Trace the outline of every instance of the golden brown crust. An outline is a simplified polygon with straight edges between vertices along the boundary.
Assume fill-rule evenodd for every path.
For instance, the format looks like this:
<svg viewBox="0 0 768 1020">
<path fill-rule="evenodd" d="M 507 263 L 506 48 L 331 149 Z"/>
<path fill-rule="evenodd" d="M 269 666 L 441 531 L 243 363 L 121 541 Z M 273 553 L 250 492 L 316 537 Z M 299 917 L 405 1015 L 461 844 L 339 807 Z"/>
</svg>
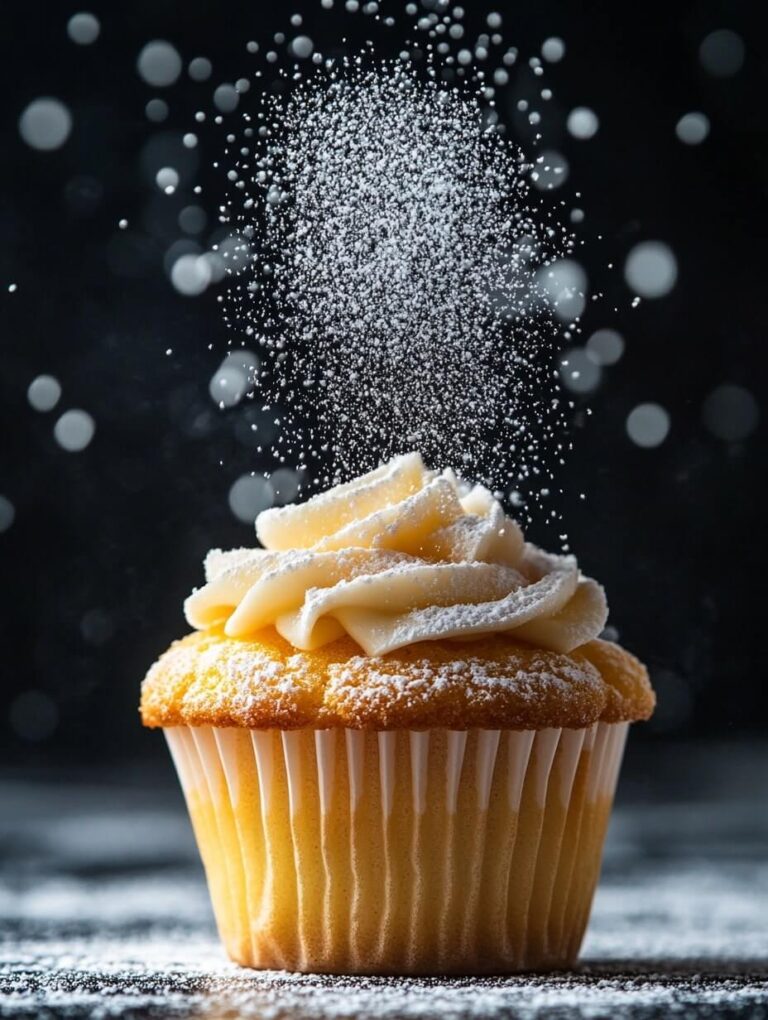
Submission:
<svg viewBox="0 0 768 1020">
<path fill-rule="evenodd" d="M 582 728 L 598 720 L 614 722 L 648 718 L 656 702 L 643 666 L 619 646 L 595 640 L 567 655 L 536 648 L 497 634 L 481 641 L 437 641 L 420 643 L 379 657 L 366 657 L 352 640 L 346 637 L 311 652 L 298 651 L 269 627 L 248 640 L 227 638 L 219 628 L 193 633 L 172 645 L 151 668 L 142 687 L 141 711 L 143 724 L 150 727 L 178 725 L 284 729 L 341 727 L 372 730 L 443 728 L 543 729 L 549 727 Z"/>
<path fill-rule="evenodd" d="M 651 686 L 646 667 L 634 656 L 616 643 L 595 639 L 580 647 L 576 653 L 586 658 L 599 672 L 608 687 L 608 698 L 600 719 L 606 722 L 635 721 L 648 719 L 652 715 L 656 702 L 656 696 Z"/>
</svg>

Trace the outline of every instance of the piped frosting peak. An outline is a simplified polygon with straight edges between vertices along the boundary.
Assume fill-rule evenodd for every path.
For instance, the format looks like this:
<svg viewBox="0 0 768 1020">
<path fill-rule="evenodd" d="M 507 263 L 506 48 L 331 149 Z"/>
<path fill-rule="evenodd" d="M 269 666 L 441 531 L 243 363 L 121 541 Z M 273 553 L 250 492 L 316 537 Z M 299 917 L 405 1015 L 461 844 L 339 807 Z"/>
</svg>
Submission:
<svg viewBox="0 0 768 1020">
<path fill-rule="evenodd" d="M 599 635 L 608 612 L 602 587 L 581 575 L 574 557 L 549 555 L 525 541 L 520 528 L 484 486 L 462 483 L 450 469 L 440 473 L 426 469 L 418 452 L 399 457 L 354 481 L 337 486 L 303 503 L 263 511 L 255 525 L 262 549 L 211 550 L 205 561 L 206 584 L 185 601 L 188 622 L 199 630 L 223 623 L 227 636 L 242 639 L 271 624 L 296 649 L 312 650 L 347 634 L 371 657 L 423 641 L 450 638 L 469 639 L 500 632 L 557 652 L 567 652 Z"/>
</svg>

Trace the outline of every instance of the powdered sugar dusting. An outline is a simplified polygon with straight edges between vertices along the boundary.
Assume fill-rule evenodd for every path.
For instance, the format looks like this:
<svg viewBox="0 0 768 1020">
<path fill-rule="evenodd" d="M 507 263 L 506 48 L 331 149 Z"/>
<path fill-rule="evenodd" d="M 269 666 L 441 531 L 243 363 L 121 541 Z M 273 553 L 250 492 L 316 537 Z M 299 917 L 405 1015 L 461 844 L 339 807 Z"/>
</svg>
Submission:
<svg viewBox="0 0 768 1020">
<path fill-rule="evenodd" d="M 539 489 L 551 466 L 544 452 L 563 454 L 563 404 L 558 395 L 553 359 L 560 326 L 549 289 L 541 284 L 550 265 L 573 249 L 573 236 L 530 191 L 532 164 L 485 121 L 480 103 L 469 87 L 448 87 L 433 77 L 420 78 L 410 65 L 388 64 L 367 56 L 327 62 L 294 82 L 285 97 L 267 97 L 259 110 L 243 115 L 243 130 L 226 147 L 232 195 L 223 208 L 223 219 L 237 228 L 248 273 L 233 273 L 225 308 L 226 320 L 239 338 L 260 343 L 264 357 L 259 393 L 267 405 L 279 408 L 282 433 L 275 451 L 277 459 L 333 463 L 333 473 L 349 476 L 416 445 L 433 461 L 456 461 L 497 486 Z"/>
<path fill-rule="evenodd" d="M 67 787 L 63 799 L 61 782 L 1 785 L 0 837 L 6 850 L 0 869 L 0 1017 L 17 1018 L 207 1018 L 239 1017 L 243 1020 L 318 1018 L 465 1020 L 470 1017 L 573 1020 L 656 1020 L 660 1017 L 725 1017 L 759 1020 L 768 1016 L 768 982 L 766 826 L 757 776 L 763 748 L 742 746 L 722 749 L 687 747 L 672 761 L 654 749 L 653 803 L 629 805 L 620 799 L 609 830 L 605 866 L 579 970 L 566 974 L 460 979 L 355 978 L 245 971 L 227 961 L 215 933 L 204 881 L 179 793 L 166 792 L 157 776 L 135 788 L 106 784 Z M 669 774 L 680 777 L 684 759 L 701 801 L 663 802 L 654 791 L 669 788 Z M 708 787 L 714 773 L 743 761 L 743 783 L 717 798 Z M 748 777 L 752 777 L 755 799 L 750 801 Z"/>
<path fill-rule="evenodd" d="M 603 689 L 602 679 L 586 663 L 578 665 L 565 657 L 534 658 L 523 665 L 512 658 L 496 661 L 469 656 L 461 660 L 436 663 L 433 659 L 417 658 L 408 661 L 390 662 L 386 660 L 354 657 L 346 663 L 330 666 L 327 696 L 342 709 L 346 708 L 356 714 L 369 711 L 384 719 L 392 710 L 401 710 L 404 704 L 413 712 L 438 704 L 453 692 L 472 704 L 474 710 L 480 712 L 486 707 L 492 710 L 500 698 L 513 697 L 515 701 L 532 709 L 550 697 L 559 699 L 564 713 L 583 697 L 585 689 L 591 688 L 595 700 L 599 702 Z M 365 676 L 365 683 L 359 683 L 361 674 Z"/>
</svg>

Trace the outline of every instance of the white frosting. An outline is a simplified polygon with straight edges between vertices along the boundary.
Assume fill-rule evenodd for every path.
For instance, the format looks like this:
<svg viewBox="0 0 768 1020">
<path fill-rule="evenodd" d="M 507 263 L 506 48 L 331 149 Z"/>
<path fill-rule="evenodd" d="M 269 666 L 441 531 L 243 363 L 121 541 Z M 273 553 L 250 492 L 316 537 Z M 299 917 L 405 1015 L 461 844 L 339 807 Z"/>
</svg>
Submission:
<svg viewBox="0 0 768 1020">
<path fill-rule="evenodd" d="M 300 504 L 264 511 L 255 524 L 263 549 L 213 550 L 205 560 L 206 584 L 187 599 L 184 610 L 191 626 L 202 629 L 222 622 L 229 637 L 245 637 L 272 624 L 296 649 L 313 650 L 347 633 L 370 655 L 379 655 L 420 641 L 449 638 L 467 639 L 497 632 L 513 632 L 517 638 L 564 653 L 599 635 L 608 615 L 603 590 L 596 582 L 581 575 L 574 557 L 552 556 L 525 542 L 520 529 L 485 487 L 463 485 L 450 470 L 438 474 L 426 469 L 418 453 L 399 457 L 375 471 Z"/>
</svg>

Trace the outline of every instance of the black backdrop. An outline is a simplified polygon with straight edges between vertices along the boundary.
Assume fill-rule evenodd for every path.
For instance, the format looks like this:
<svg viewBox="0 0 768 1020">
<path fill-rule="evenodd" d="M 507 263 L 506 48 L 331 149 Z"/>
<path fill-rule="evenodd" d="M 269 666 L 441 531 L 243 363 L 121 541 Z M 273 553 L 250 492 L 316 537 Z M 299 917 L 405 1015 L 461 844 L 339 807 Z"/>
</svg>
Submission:
<svg viewBox="0 0 768 1020">
<path fill-rule="evenodd" d="M 228 508 L 227 495 L 234 478 L 267 467 L 237 425 L 243 407 L 220 412 L 207 392 L 226 343 L 213 289 L 195 300 L 176 294 L 163 267 L 163 254 L 180 236 L 177 212 L 192 199 L 189 189 L 164 197 L 141 165 L 152 137 L 191 130 L 196 108 L 211 109 L 212 86 L 249 73 L 245 42 L 285 29 L 294 9 L 308 12 L 307 30 L 323 50 L 339 37 L 339 21 L 312 3 L 262 5 L 232 0 L 90 2 L 102 32 L 93 46 L 76 46 L 66 37 L 70 3 L 10 1 L 3 5 L 2 66 L 4 109 L 0 142 L 0 374 L 2 378 L 0 492 L 15 507 L 15 520 L 0 536 L 2 686 L 0 690 L 0 757 L 13 766 L 122 760 L 161 753 L 161 742 L 140 729 L 136 710 L 139 682 L 156 653 L 185 629 L 180 602 L 200 577 L 206 548 L 249 543 L 251 532 Z M 643 730 L 645 740 L 719 737 L 763 730 L 768 713 L 760 649 L 764 628 L 762 597 L 764 421 L 741 443 L 716 438 L 702 424 L 702 404 L 725 381 L 746 386 L 764 407 L 760 356 L 765 340 L 765 195 L 768 184 L 766 37 L 758 22 L 758 4 L 732 1 L 643 5 L 517 0 L 493 5 L 505 15 L 505 39 L 527 56 L 552 34 L 566 40 L 567 58 L 546 70 L 555 97 L 547 107 L 546 142 L 566 155 L 572 170 L 561 195 L 587 211 L 581 260 L 594 280 L 611 261 L 619 268 L 603 280 L 609 297 L 585 313 L 585 334 L 606 325 L 623 333 L 627 351 L 574 420 L 575 451 L 562 475 L 565 523 L 584 569 L 604 581 L 620 638 L 650 664 L 661 700 L 656 720 Z M 668 242 L 679 262 L 679 280 L 668 296 L 633 309 L 619 269 L 633 244 L 648 237 Z M 185 73 L 171 90 L 150 89 L 135 73 L 136 54 L 152 38 L 169 39 L 187 61 L 205 54 L 215 67 L 209 83 L 192 83 Z M 19 135 L 18 117 L 31 100 L 49 94 L 67 103 L 75 124 L 66 145 L 48 154 L 26 146 Z M 701 39 L 719 27 L 735 30 L 747 45 L 743 68 L 731 78 L 710 76 L 697 58 Z M 656 401 L 670 413 L 670 435 L 658 449 L 640 449 L 629 440 L 624 423 L 633 406 Z M 55 418 L 70 407 L 87 409 L 97 423 L 94 440 L 81 452 L 67 453 L 52 438 Z M 41 372 L 55 375 L 64 391 L 57 409 L 45 415 L 30 408 L 26 388 Z M 600 132 L 588 143 L 571 138 L 564 128 L 567 112 L 575 105 L 592 106 L 600 116 Z M 679 117 L 692 109 L 707 113 L 712 133 L 701 146 L 682 145 L 674 133 Z M 209 167 L 212 151 L 190 153 L 206 189 L 200 199 L 214 232 L 216 191 Z M 159 94 L 170 104 L 169 118 L 160 126 L 147 120 L 144 104 Z M 522 85 L 514 73 L 498 97 L 501 111 L 512 110 Z M 344 29 L 362 42 L 368 24 L 349 17 Z M 551 545 L 552 531 L 538 520 L 531 535 Z M 468 18 L 480 25 L 481 4 L 471 3 Z"/>
</svg>

